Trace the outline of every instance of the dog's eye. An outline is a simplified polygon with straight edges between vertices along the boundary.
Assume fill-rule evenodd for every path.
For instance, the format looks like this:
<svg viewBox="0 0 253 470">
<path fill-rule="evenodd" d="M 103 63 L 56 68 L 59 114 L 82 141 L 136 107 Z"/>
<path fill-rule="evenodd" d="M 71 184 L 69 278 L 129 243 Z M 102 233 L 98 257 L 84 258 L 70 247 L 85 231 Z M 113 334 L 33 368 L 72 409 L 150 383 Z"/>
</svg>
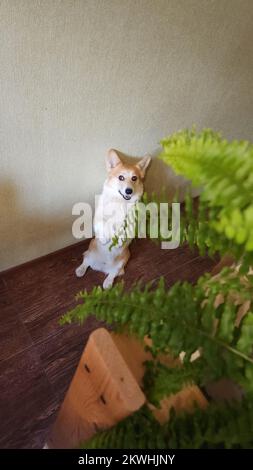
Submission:
<svg viewBox="0 0 253 470">
<path fill-rule="evenodd" d="M 132 178 L 132 181 L 136 181 L 137 180 L 137 176 L 132 176 L 131 180 Z"/>
<path fill-rule="evenodd" d="M 123 181 L 125 179 L 123 175 L 120 175 L 119 178 L 119 180 Z"/>
</svg>

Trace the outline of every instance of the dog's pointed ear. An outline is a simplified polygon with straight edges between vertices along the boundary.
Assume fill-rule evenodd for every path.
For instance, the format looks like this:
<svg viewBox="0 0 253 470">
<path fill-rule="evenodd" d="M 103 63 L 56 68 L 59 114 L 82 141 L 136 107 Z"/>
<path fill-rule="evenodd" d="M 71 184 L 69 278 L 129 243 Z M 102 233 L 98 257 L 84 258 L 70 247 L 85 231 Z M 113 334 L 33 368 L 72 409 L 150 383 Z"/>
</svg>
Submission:
<svg viewBox="0 0 253 470">
<path fill-rule="evenodd" d="M 109 149 L 107 153 L 106 160 L 106 167 L 108 172 L 109 172 L 119 164 L 121 163 L 120 157 L 119 156 L 116 150 L 112 149 Z"/>
<path fill-rule="evenodd" d="M 144 178 L 146 170 L 149 164 L 150 164 L 151 158 L 149 155 L 146 155 L 138 162 L 136 166 L 138 167 L 142 176 L 142 178 Z"/>
</svg>

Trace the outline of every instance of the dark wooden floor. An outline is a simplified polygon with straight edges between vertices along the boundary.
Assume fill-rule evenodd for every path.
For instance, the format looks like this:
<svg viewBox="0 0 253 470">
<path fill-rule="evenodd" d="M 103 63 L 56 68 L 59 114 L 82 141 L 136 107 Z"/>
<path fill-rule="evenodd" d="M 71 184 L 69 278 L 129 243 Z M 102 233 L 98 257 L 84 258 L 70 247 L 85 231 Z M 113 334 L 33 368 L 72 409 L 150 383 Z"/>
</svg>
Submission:
<svg viewBox="0 0 253 470">
<path fill-rule="evenodd" d="M 0 274 L 0 448 L 42 448 L 55 417 L 59 406 L 69 385 L 82 351 L 91 331 L 99 325 L 92 316 L 82 327 L 75 325 L 60 327 L 58 321 L 62 314 L 75 304 L 74 295 L 85 287 L 89 289 L 102 282 L 104 275 L 89 270 L 83 279 L 76 278 L 74 271 L 81 260 L 87 241 L 5 273 Z M 147 240 L 137 240 L 131 246 L 131 256 L 124 278 L 128 288 L 136 279 L 151 280 L 164 275 L 168 286 L 180 279 L 195 282 L 200 274 L 214 267 L 214 262 L 207 258 L 201 258 L 186 247 L 181 247 L 175 250 L 161 250 L 159 246 Z"/>
</svg>

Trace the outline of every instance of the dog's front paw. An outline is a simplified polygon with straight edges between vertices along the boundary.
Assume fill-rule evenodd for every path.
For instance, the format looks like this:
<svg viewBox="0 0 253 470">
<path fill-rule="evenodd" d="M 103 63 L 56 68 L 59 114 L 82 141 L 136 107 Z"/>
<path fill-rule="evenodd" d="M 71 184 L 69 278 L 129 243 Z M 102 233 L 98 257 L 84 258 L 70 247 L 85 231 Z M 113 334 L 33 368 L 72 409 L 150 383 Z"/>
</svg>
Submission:
<svg viewBox="0 0 253 470">
<path fill-rule="evenodd" d="M 86 271 L 87 267 L 83 265 L 80 265 L 75 271 L 76 276 L 79 277 L 83 277 Z"/>
</svg>

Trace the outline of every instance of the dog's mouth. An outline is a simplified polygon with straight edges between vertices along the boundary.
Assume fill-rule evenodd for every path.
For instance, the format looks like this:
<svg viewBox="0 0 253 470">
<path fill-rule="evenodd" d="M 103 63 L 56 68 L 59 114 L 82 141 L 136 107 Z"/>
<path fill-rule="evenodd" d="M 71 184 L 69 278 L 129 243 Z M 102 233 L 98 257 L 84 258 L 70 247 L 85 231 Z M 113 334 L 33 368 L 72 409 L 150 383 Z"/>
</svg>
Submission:
<svg viewBox="0 0 253 470">
<path fill-rule="evenodd" d="M 131 198 L 131 196 L 129 196 L 122 194 L 120 190 L 119 191 L 119 192 L 124 199 L 126 200 L 130 200 Z"/>
</svg>

